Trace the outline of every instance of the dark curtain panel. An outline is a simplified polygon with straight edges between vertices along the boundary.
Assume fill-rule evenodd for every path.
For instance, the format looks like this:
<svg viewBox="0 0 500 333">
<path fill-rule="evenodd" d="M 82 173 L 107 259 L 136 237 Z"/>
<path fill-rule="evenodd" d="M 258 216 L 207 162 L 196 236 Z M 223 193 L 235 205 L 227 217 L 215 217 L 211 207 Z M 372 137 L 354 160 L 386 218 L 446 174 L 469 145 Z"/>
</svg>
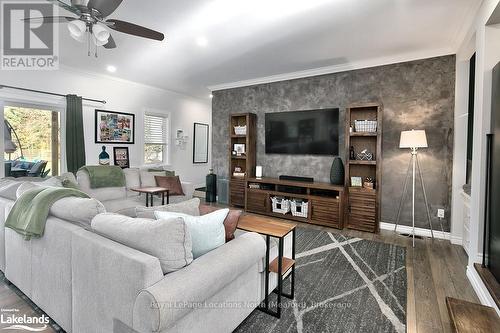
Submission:
<svg viewBox="0 0 500 333">
<path fill-rule="evenodd" d="M 82 103 L 82 98 L 75 95 L 67 95 L 66 124 L 66 148 L 67 168 L 69 172 L 75 173 L 81 167 L 85 165 L 85 154 L 84 131 L 83 126 Z"/>
</svg>

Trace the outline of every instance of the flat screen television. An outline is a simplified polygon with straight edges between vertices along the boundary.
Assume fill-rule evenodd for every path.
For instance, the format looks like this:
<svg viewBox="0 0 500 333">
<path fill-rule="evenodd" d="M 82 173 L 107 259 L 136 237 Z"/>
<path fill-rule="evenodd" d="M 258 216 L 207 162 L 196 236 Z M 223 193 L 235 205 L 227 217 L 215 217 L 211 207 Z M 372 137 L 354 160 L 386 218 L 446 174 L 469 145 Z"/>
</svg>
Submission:
<svg viewBox="0 0 500 333">
<path fill-rule="evenodd" d="M 265 113 L 265 148 L 266 154 L 302 154 L 325 155 L 338 155 L 339 149 L 339 108 L 287 112 Z"/>
</svg>

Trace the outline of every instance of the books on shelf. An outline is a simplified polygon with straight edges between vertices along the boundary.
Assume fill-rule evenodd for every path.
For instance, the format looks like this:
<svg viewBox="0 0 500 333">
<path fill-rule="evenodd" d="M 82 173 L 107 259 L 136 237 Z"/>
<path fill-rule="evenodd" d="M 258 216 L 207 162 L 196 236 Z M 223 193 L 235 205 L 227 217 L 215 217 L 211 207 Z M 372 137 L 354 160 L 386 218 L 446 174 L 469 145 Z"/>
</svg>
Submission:
<svg viewBox="0 0 500 333">
<path fill-rule="evenodd" d="M 251 189 L 261 189 L 261 188 L 260 184 L 256 183 L 251 183 L 247 186 Z"/>
</svg>

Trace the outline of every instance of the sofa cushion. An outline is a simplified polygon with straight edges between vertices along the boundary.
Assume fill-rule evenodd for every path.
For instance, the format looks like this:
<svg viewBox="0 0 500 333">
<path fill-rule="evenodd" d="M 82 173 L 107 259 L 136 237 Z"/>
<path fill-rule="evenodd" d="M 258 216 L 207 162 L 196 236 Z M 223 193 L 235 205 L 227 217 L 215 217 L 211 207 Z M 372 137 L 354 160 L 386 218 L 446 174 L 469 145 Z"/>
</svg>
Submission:
<svg viewBox="0 0 500 333">
<path fill-rule="evenodd" d="M 183 191 L 179 176 L 172 176 L 174 177 L 166 176 L 155 176 L 155 178 L 157 186 L 169 189 L 169 195 L 171 196 L 175 196 L 179 195 L 183 196 L 185 195 Z"/>
<path fill-rule="evenodd" d="M 166 205 L 153 207 L 149 207 L 139 206 L 135 208 L 136 216 L 140 218 L 144 218 L 155 219 L 156 217 L 153 211 L 161 211 L 174 212 L 181 213 L 194 216 L 199 216 L 199 208 L 200 202 L 199 198 L 195 198 L 178 203 Z"/>
<path fill-rule="evenodd" d="M 173 218 L 157 220 L 132 218 L 121 215 L 109 213 L 96 215 L 92 221 L 92 229 L 96 232 L 106 237 L 130 247 L 156 257 L 159 259 L 162 270 L 164 274 L 176 271 L 190 264 L 193 260 L 193 255 L 191 251 L 191 240 L 190 231 L 185 222 L 182 218 Z"/>
<path fill-rule="evenodd" d="M 225 244 L 225 231 L 223 223 L 230 209 L 223 209 L 201 216 L 193 216 L 180 213 L 160 211 L 155 211 L 155 215 L 157 219 L 183 218 L 186 223 L 190 232 L 192 240 L 192 248 L 193 256 L 195 259 L 215 249 L 220 246 Z"/>
<path fill-rule="evenodd" d="M 151 172 L 144 170 L 140 170 L 140 175 L 141 187 L 155 187 L 157 186 L 155 178 L 155 176 L 166 176 L 166 171 L 161 171 Z"/>
<path fill-rule="evenodd" d="M 4 186 L 0 187 L 0 197 L 1 197 L 12 200 L 17 200 L 17 191 L 18 187 L 22 185 L 24 183 L 20 182 L 14 182 L 10 183 L 6 182 Z"/>
<path fill-rule="evenodd" d="M 127 169 L 123 169 L 123 171 L 125 175 L 126 187 L 127 189 L 136 188 L 141 188 L 140 171 L 138 168 L 125 168 Z"/>
<path fill-rule="evenodd" d="M 55 202 L 50 209 L 49 214 L 61 219 L 78 225 L 86 229 L 90 229 L 92 219 L 96 216 L 96 215 L 107 212 L 103 204 L 94 198 L 88 198 L 66 197 Z"/>
<path fill-rule="evenodd" d="M 242 212 L 241 210 L 236 210 L 230 209 L 228 214 L 224 221 L 224 223 L 226 242 L 227 242 L 235 238 L 234 234 L 236 230 L 240 216 L 241 216 Z M 199 215 L 203 215 L 219 210 L 220 208 L 212 206 L 200 204 L 199 209 Z"/>
<path fill-rule="evenodd" d="M 80 190 L 88 194 L 92 197 L 102 202 L 107 200 L 124 199 L 126 198 L 126 191 L 125 187 L 107 187 L 91 189 L 90 184 L 90 179 L 88 173 L 85 171 L 81 170 L 77 172 L 77 179 L 80 186 Z"/>
</svg>

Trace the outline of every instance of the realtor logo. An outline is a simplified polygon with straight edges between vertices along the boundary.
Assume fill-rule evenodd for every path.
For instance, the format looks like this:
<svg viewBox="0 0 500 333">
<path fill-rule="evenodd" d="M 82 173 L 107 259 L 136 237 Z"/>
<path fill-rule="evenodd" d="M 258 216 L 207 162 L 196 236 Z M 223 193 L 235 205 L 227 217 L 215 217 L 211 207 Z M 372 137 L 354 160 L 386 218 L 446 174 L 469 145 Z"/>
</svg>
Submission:
<svg viewBox="0 0 500 333">
<path fill-rule="evenodd" d="M 3 70 L 53 70 L 58 69 L 57 24 L 45 23 L 43 19 L 29 21 L 24 21 L 25 18 L 40 18 L 44 17 L 57 16 L 55 12 L 57 7 L 44 1 L 1 1 L 1 68 Z"/>
</svg>

